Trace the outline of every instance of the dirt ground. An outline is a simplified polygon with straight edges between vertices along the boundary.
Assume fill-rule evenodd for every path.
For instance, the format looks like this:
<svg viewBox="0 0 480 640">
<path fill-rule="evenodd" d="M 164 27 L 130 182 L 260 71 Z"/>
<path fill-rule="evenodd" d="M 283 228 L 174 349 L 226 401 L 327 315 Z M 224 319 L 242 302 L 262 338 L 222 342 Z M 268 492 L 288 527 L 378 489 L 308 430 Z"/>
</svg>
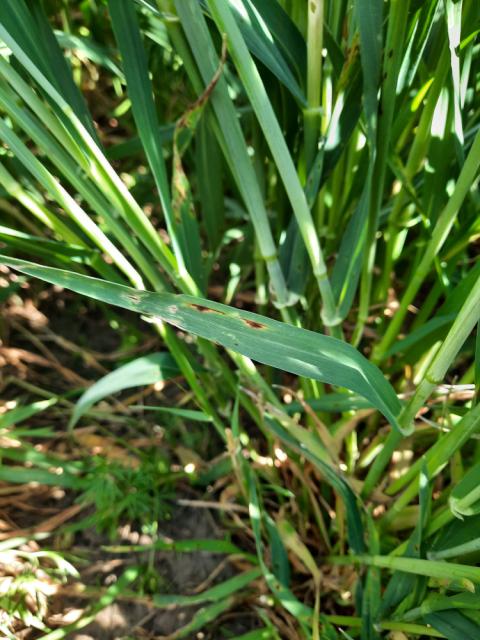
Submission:
<svg viewBox="0 0 480 640">
<path fill-rule="evenodd" d="M 121 599 L 99 612 L 96 621 L 70 637 L 77 640 L 94 640 L 101 638 L 112 640 L 128 637 L 142 638 L 168 636 L 187 624 L 198 607 L 175 607 L 165 610 L 157 610 L 149 604 Z M 170 552 L 156 552 L 154 566 L 166 593 L 192 594 L 234 576 L 235 568 L 225 560 L 225 555 L 203 552 L 182 553 Z M 181 507 L 175 511 L 171 520 L 160 524 L 160 535 L 173 540 L 212 539 L 220 537 L 222 533 L 210 510 Z M 106 585 L 119 568 L 114 555 L 103 552 L 99 547 L 107 542 L 93 530 L 86 530 L 80 537 L 79 541 L 72 548 L 73 552 L 87 552 L 91 563 L 82 573 L 82 583 L 93 583 L 101 581 Z M 252 617 L 247 614 L 243 618 L 238 615 L 226 625 L 233 636 L 252 630 Z M 66 612 L 83 604 L 78 599 L 65 597 L 60 594 L 52 602 L 52 611 Z M 141 538 L 126 525 L 120 533 L 124 540 L 141 542 Z M 122 567 L 139 560 L 138 555 L 122 558 Z M 211 638 L 225 638 L 225 624 L 219 636 L 212 630 Z M 186 638 L 200 638 L 205 636 L 194 634 Z"/>
</svg>

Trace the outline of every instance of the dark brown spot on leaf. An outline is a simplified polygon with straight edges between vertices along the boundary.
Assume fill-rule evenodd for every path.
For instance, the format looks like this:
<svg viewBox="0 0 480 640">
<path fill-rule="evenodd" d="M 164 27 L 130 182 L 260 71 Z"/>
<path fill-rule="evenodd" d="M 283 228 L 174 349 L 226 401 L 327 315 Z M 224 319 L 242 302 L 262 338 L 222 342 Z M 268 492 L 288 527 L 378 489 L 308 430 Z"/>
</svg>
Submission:
<svg viewBox="0 0 480 640">
<path fill-rule="evenodd" d="M 266 325 L 258 322 L 247 319 L 242 319 L 245 324 L 250 327 L 256 329 L 262 329 L 266 328 Z"/>
<path fill-rule="evenodd" d="M 189 303 L 188 307 L 189 306 L 200 312 L 205 313 L 214 313 L 222 315 L 226 314 L 222 311 L 211 309 L 202 305 L 201 305 L 194 303 Z"/>
</svg>

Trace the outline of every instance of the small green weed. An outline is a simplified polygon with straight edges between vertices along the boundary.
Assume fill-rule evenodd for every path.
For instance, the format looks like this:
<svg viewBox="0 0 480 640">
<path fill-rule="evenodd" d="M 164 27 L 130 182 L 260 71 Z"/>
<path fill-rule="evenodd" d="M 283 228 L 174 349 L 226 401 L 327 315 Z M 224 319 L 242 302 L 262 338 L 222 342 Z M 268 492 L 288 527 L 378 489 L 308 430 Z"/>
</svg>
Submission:
<svg viewBox="0 0 480 640">
<path fill-rule="evenodd" d="M 95 507 L 94 522 L 99 531 L 105 532 L 112 540 L 116 537 L 118 528 L 121 524 L 132 523 L 152 533 L 151 529 L 160 520 L 170 517 L 170 502 L 174 495 L 171 475 L 165 461 L 154 455 L 145 457 L 136 467 L 95 455 L 91 460 L 83 481 L 86 488 L 77 501 L 86 502 Z"/>
</svg>

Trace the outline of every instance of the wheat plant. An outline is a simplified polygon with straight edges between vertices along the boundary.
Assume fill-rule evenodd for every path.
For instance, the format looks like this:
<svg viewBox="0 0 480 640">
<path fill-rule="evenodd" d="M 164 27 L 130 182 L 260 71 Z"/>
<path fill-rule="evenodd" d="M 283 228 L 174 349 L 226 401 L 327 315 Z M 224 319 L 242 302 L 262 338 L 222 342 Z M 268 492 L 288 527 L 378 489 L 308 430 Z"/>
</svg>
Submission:
<svg viewBox="0 0 480 640">
<path fill-rule="evenodd" d="M 191 411 L 206 416 L 230 458 L 240 501 L 249 508 L 249 524 L 257 553 L 243 581 L 227 584 L 206 606 L 206 622 L 231 607 L 231 597 L 263 580 L 271 596 L 273 609 L 292 620 L 298 638 L 480 638 L 480 493 L 479 405 L 480 353 L 479 171 L 480 159 L 480 4 L 475 0 L 131 0 L 51 2 L 2 0 L 0 11 L 0 160 L 2 264 L 20 272 L 139 315 L 149 321 L 144 330 L 160 334 L 165 355 L 193 393 Z M 98 399 L 123 387 L 121 383 L 79 402 L 70 429 Z M 309 577 L 309 589 L 300 589 L 291 567 L 300 565 Z M 248 638 L 284 637 L 274 623 Z M 281 492 L 290 464 L 298 494 Z M 254 443 L 261 441 L 262 454 L 279 465 L 261 466 Z M 108 117 L 122 133 L 111 140 L 104 121 Z M 349 587 L 332 589 L 333 575 L 342 585 L 342 575 L 352 576 Z M 103 104 L 85 92 L 92 83 Z"/>
</svg>

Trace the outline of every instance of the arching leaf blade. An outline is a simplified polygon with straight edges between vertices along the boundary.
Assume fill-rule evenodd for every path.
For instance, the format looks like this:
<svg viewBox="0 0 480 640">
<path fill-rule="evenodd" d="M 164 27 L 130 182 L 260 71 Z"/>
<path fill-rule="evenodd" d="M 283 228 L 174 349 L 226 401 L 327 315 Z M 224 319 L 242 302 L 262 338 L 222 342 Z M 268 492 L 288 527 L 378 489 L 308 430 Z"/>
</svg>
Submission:
<svg viewBox="0 0 480 640">
<path fill-rule="evenodd" d="M 371 363 L 351 345 L 331 337 L 289 325 L 254 313 L 243 311 L 202 298 L 166 293 L 155 293 L 143 291 L 97 279 L 0 255 L 1 262 L 24 273 L 104 302 L 159 319 L 262 363 L 297 375 L 307 377 L 355 391 L 372 402 L 395 428 L 400 429 L 397 419 L 401 409 L 400 403 L 392 387 L 377 367 Z"/>
<path fill-rule="evenodd" d="M 178 367 L 170 354 L 166 352 L 159 352 L 137 358 L 107 374 L 85 391 L 76 404 L 69 423 L 69 429 L 72 429 L 89 408 L 101 400 L 122 390 L 151 384 L 170 378 L 180 373 Z"/>
</svg>

